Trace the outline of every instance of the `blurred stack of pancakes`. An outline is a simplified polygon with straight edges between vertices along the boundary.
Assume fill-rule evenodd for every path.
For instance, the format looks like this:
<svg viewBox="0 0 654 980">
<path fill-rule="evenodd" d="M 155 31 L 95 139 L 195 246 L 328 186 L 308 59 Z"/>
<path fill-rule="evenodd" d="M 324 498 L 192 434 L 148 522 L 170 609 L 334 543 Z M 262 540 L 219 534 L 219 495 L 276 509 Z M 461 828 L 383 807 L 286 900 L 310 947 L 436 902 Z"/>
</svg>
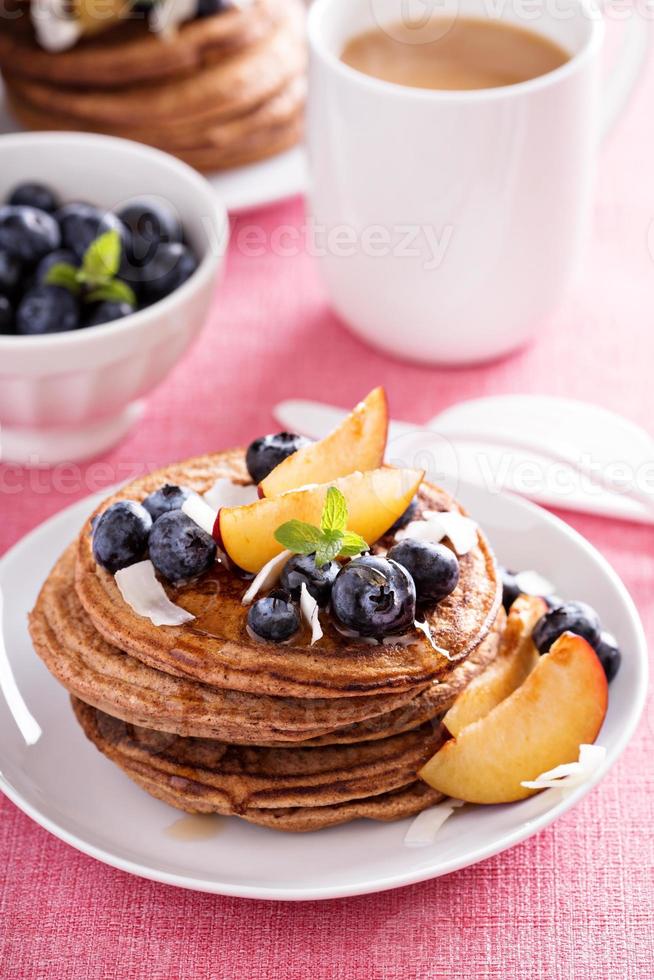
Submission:
<svg viewBox="0 0 654 980">
<path fill-rule="evenodd" d="M 0 64 L 10 108 L 21 123 L 34 130 L 82 130 L 105 133 L 141 141 L 169 152 L 204 171 L 227 168 L 269 157 L 295 144 L 300 137 L 305 89 L 304 9 L 301 0 L 251 0 L 207 17 L 187 21 L 167 35 L 153 33 L 146 18 L 137 11 L 98 33 L 85 34 L 73 47 L 62 51 L 45 51 L 37 42 L 25 0 L 9 0 L 0 19 Z"/>
<path fill-rule="evenodd" d="M 492 663 L 501 648 L 505 620 L 495 560 L 481 531 L 476 546 L 460 559 L 461 577 L 454 592 L 426 614 L 434 644 L 421 633 L 375 646 L 341 636 L 325 617 L 323 638 L 313 647 L 304 631 L 285 646 L 257 642 L 248 635 L 242 598 L 248 584 L 222 561 L 201 580 L 179 588 L 165 587 L 171 599 L 197 617 L 180 627 L 155 627 L 123 602 L 113 577 L 94 562 L 91 547 L 91 518 L 48 576 L 30 619 L 31 639 L 47 667 L 71 694 L 76 717 L 90 741 L 150 794 L 186 812 L 236 815 L 254 823 L 291 831 L 312 830 L 362 817 L 391 820 L 413 815 L 438 801 L 439 796 L 417 778 L 418 769 L 436 752 L 446 737 L 440 718 L 469 683 Z M 204 494 L 220 477 L 249 484 L 242 450 L 200 458 L 161 470 L 133 483 L 103 503 L 96 514 L 118 499 L 141 500 L 165 483 L 184 485 Z M 440 488 L 423 482 L 418 509 L 454 509 L 458 505 Z M 383 551 L 392 541 L 387 536 L 375 549 Z"/>
</svg>

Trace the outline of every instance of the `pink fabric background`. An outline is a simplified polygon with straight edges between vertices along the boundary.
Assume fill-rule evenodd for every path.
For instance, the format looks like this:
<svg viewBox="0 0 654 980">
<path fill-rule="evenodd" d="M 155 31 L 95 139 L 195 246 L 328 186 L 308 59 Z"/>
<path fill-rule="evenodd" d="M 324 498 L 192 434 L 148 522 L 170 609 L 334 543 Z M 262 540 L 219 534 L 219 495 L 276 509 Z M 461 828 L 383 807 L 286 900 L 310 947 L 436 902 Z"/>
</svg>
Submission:
<svg viewBox="0 0 654 980">
<path fill-rule="evenodd" d="M 375 896 L 317 904 L 258 903 L 190 893 L 136 879 L 100 865 L 49 836 L 3 798 L 0 807 L 0 979 L 158 980 L 214 978 L 446 978 L 645 980 L 654 976 L 654 781 L 652 765 L 653 708 L 650 701 L 644 721 L 618 766 L 591 796 L 552 827 L 509 852 L 446 878 Z M 457 399 L 501 392 L 544 392 L 595 401 L 652 428 L 654 329 L 654 261 L 648 249 L 648 232 L 654 216 L 654 142 L 651 137 L 653 65 L 617 131 L 602 151 L 594 234 L 583 281 L 548 331 L 529 350 L 501 363 L 473 370 L 447 371 L 403 365 L 374 353 L 354 339 L 332 318 L 308 257 L 245 257 L 232 247 L 227 279 L 217 294 L 211 319 L 199 343 L 150 401 L 143 421 L 114 453 L 80 468 L 61 468 L 36 474 L 6 466 L 0 470 L 0 552 L 34 526 L 86 492 L 167 461 L 246 441 L 272 427 L 271 407 L 284 396 L 314 397 L 349 406 L 376 383 L 387 386 L 394 416 L 422 422 Z M 563 514 L 604 553 L 624 579 L 639 606 L 649 637 L 654 631 L 654 530 Z M 262 226 L 269 235 L 278 225 L 303 221 L 302 204 L 295 202 L 237 221 Z"/>
</svg>

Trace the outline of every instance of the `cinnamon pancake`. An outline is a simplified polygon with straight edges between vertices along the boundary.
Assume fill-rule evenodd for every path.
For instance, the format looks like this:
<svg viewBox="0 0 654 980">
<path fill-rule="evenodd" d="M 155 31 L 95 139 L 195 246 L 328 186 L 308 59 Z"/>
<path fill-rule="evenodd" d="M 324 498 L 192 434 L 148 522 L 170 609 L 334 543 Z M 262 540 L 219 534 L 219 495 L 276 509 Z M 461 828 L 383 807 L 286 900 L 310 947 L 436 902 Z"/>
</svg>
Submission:
<svg viewBox="0 0 654 980">
<path fill-rule="evenodd" d="M 180 627 L 156 627 L 138 615 L 123 601 L 113 577 L 94 562 L 91 546 L 91 519 L 80 532 L 76 561 L 76 590 L 95 628 L 113 645 L 160 671 L 223 688 L 253 693 L 306 698 L 334 698 L 396 693 L 429 683 L 449 672 L 454 664 L 466 658 L 488 634 L 496 618 L 501 600 L 501 587 L 493 554 L 483 533 L 479 530 L 475 547 L 460 559 L 460 580 L 453 593 L 425 613 L 437 650 L 421 633 L 405 645 L 397 640 L 375 646 L 343 638 L 325 617 L 323 639 L 313 648 L 304 632 L 284 646 L 255 642 L 247 634 L 242 598 L 246 584 L 222 561 L 200 580 L 180 589 L 166 588 L 172 600 L 193 613 L 197 619 Z M 97 514 L 119 498 L 141 500 L 166 482 L 185 485 L 199 492 L 207 491 L 220 476 L 249 483 L 242 449 L 201 457 L 165 468 L 132 483 L 102 503 Z M 420 492 L 419 509 L 447 510 L 459 507 L 454 500 L 439 487 L 424 482 Z"/>
</svg>

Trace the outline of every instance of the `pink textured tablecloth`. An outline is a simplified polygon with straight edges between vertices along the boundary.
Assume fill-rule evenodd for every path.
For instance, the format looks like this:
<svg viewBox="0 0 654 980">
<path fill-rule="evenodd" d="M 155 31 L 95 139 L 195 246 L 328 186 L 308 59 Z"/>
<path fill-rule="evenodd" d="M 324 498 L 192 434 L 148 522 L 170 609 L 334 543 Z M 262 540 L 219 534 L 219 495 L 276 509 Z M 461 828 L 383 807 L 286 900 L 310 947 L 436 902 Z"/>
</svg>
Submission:
<svg viewBox="0 0 654 980">
<path fill-rule="evenodd" d="M 98 864 L 48 835 L 4 799 L 0 800 L 0 979 L 169 980 L 176 978 L 416 978 L 539 978 L 643 980 L 654 977 L 654 783 L 652 763 L 652 703 L 636 736 L 614 771 L 581 805 L 544 832 L 504 854 L 446 878 L 375 896 L 317 904 L 258 903 L 191 893 L 137 879 Z M 506 392 L 541 392 L 589 399 L 653 428 L 654 262 L 647 245 L 654 213 L 654 142 L 650 136 L 654 67 L 642 82 L 626 117 L 602 152 L 594 235 L 582 283 L 546 333 L 528 350 L 504 362 L 472 370 L 446 371 L 405 365 L 376 354 L 351 337 L 331 316 L 309 258 L 276 256 L 271 250 L 256 258 L 231 249 L 227 279 L 217 294 L 211 319 L 198 345 L 150 400 L 143 421 L 116 451 L 87 465 L 35 473 L 6 466 L 0 470 L 0 552 L 48 516 L 88 492 L 163 462 L 246 441 L 272 427 L 271 407 L 284 396 L 314 397 L 349 406 L 374 384 L 386 385 L 395 417 L 422 422 L 460 398 Z M 649 637 L 654 632 L 654 530 L 563 514 L 614 564 L 638 603 Z M 303 221 L 302 204 L 295 202 L 237 221 L 261 226 L 269 236 L 279 225 Z"/>
</svg>

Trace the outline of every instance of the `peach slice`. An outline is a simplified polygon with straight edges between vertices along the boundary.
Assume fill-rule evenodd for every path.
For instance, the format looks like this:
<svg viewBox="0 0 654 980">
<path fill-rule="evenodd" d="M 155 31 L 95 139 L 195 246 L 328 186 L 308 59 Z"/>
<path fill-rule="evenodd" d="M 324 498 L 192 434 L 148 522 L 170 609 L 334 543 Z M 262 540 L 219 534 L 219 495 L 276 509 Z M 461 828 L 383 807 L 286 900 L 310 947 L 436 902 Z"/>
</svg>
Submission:
<svg viewBox="0 0 654 980">
<path fill-rule="evenodd" d="M 220 509 L 213 533 L 228 556 L 245 571 L 256 573 L 272 558 L 283 550 L 273 535 L 280 525 L 295 518 L 319 526 L 327 490 L 330 485 L 338 487 L 346 498 L 348 509 L 348 529 L 359 534 L 370 544 L 377 541 L 404 511 L 416 492 L 424 476 L 423 471 L 386 467 L 366 472 L 356 472 L 326 484 L 288 492 L 273 498 L 263 498 L 249 505 Z"/>
<path fill-rule="evenodd" d="M 548 654 L 543 656 L 521 686 L 484 717 L 463 729 L 456 739 L 449 740 L 418 773 L 434 789 L 448 796 L 468 802 L 486 804 L 511 802 L 528 797 L 535 792 L 520 785 L 523 780 L 531 780 L 556 766 L 578 760 L 580 744 L 595 742 L 607 710 L 608 687 L 605 675 L 596 653 L 584 639 L 566 632 L 557 640 Z"/>
<path fill-rule="evenodd" d="M 494 661 L 464 689 L 444 717 L 443 722 L 451 734 L 457 737 L 466 726 L 482 718 L 520 686 L 538 662 L 539 656 L 531 638 L 534 626 L 548 609 L 544 599 L 522 595 L 512 605 L 502 637 L 499 653 Z"/>
<path fill-rule="evenodd" d="M 281 462 L 259 485 L 260 496 L 273 497 L 287 491 L 313 484 L 325 484 L 356 471 L 366 471 L 376 469 L 382 465 L 387 440 L 388 414 L 386 394 L 382 386 L 372 390 L 364 400 L 356 406 L 337 428 L 320 441 L 305 446 Z"/>
</svg>

